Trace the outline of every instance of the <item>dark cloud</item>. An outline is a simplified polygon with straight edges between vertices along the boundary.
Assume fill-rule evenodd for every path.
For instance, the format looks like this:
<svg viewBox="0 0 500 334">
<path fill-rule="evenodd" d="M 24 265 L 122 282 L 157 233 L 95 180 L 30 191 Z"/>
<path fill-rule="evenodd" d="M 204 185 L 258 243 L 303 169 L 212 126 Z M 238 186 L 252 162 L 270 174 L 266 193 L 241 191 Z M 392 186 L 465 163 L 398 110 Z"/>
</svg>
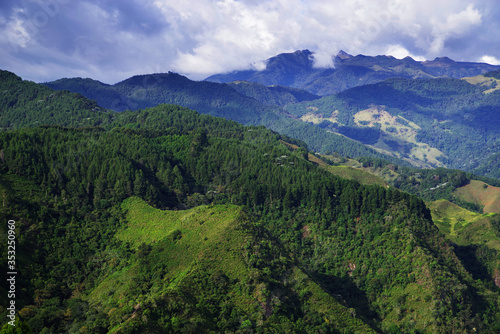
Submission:
<svg viewBox="0 0 500 334">
<path fill-rule="evenodd" d="M 420 59 L 446 56 L 458 60 L 500 62 L 500 22 L 500 6 L 496 0 L 423 0 L 416 2 L 397 0 L 362 0 L 351 2 L 336 0 L 285 1 L 225 0 L 198 0 L 186 1 L 160 0 L 103 0 L 2 0 L 0 4 L 0 68 L 10 70 L 29 80 L 44 81 L 73 76 L 91 77 L 109 83 L 114 83 L 134 74 L 173 71 L 184 73 L 197 80 L 213 73 L 245 68 L 253 64 L 259 68 L 260 61 L 277 54 L 307 48 L 318 52 L 316 65 L 329 66 L 329 57 L 342 49 L 354 54 L 392 54 L 399 57 L 410 55 Z"/>
</svg>

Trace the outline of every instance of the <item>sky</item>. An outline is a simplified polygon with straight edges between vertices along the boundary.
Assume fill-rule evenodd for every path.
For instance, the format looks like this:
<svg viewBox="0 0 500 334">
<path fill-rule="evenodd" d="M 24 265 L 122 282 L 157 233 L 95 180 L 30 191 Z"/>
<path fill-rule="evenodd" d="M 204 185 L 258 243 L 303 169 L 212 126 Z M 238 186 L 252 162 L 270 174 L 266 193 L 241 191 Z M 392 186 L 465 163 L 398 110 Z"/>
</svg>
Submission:
<svg viewBox="0 0 500 334">
<path fill-rule="evenodd" d="M 458 61 L 474 61 L 500 64 L 500 2 L 495 0 L 265 0 L 30 0 L 0 0 L 0 69 L 13 72 L 26 80 L 44 82 L 66 77 L 89 77 L 111 85 L 136 74 L 176 72 L 195 80 L 201 80 L 213 74 L 236 70 L 265 68 L 265 60 L 280 53 L 308 49 L 314 53 L 314 64 L 318 67 L 333 67 L 332 57 L 342 50 L 354 55 L 391 55 L 397 58 L 412 57 L 417 60 L 446 56 Z"/>
</svg>

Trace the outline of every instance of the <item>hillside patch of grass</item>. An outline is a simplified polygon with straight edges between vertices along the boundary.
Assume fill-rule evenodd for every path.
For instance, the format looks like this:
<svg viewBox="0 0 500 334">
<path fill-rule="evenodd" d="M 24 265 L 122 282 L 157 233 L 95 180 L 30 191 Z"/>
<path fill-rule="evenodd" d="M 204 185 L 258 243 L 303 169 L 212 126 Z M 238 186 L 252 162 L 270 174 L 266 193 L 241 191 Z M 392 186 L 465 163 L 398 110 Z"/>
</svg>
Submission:
<svg viewBox="0 0 500 334">
<path fill-rule="evenodd" d="M 268 322 L 277 321 L 275 317 L 285 310 L 299 314 L 306 311 L 318 316 L 327 325 L 338 329 L 342 328 L 354 333 L 372 333 L 372 329 L 361 319 L 352 316 L 352 310 L 335 299 L 290 260 L 281 260 L 287 268 L 281 281 L 267 278 L 268 274 L 250 265 L 245 257 L 249 242 L 255 238 L 249 230 L 242 227 L 244 218 L 240 215 L 242 210 L 239 206 L 225 205 L 203 206 L 183 211 L 165 211 L 154 208 L 139 198 L 131 197 L 123 202 L 122 207 L 126 214 L 127 226 L 117 233 L 116 237 L 131 244 L 136 250 L 136 259 L 127 266 L 106 278 L 93 291 L 88 298 L 92 305 L 100 305 L 111 318 L 117 321 L 111 332 L 119 332 L 134 320 L 135 313 L 140 312 L 141 305 L 160 304 L 173 298 L 180 305 L 194 298 L 201 303 L 216 298 L 210 291 L 198 291 L 199 286 L 194 285 L 206 279 L 217 284 L 210 288 L 214 291 L 220 288 L 227 289 L 221 298 L 231 305 L 242 320 L 253 319 L 248 324 L 263 326 Z M 151 285 L 144 286 L 141 280 L 147 265 L 155 275 Z M 176 313 L 186 321 L 196 315 Z M 256 256 L 259 251 L 251 246 L 249 256 Z M 125 314 L 119 310 L 129 307 L 130 312 Z M 225 306 L 215 304 L 206 306 L 210 308 Z M 139 289 L 143 294 L 132 293 Z M 153 312 L 163 312 L 152 307 Z M 296 300 L 292 304 L 286 300 Z M 300 300 L 300 305 L 294 304 Z"/>
<path fill-rule="evenodd" d="M 467 210 L 446 200 L 438 200 L 428 205 L 434 222 L 443 233 L 452 241 L 460 245 L 479 244 L 483 244 L 500 251 L 500 239 L 497 231 L 492 225 L 492 219 L 496 218 L 497 214 L 490 213 L 480 214 Z"/>
<path fill-rule="evenodd" d="M 486 213 L 500 213 L 500 187 L 496 187 L 488 185 L 484 182 L 475 180 L 471 180 L 471 182 L 465 186 L 459 188 L 455 190 L 453 194 L 460 199 L 464 201 L 479 204 L 484 206 L 483 211 Z"/>
<path fill-rule="evenodd" d="M 325 168 L 333 174 L 342 178 L 354 180 L 362 184 L 369 185 L 377 185 L 385 187 L 389 186 L 385 181 L 378 177 L 366 171 L 359 169 L 347 166 L 326 166 Z"/>
</svg>

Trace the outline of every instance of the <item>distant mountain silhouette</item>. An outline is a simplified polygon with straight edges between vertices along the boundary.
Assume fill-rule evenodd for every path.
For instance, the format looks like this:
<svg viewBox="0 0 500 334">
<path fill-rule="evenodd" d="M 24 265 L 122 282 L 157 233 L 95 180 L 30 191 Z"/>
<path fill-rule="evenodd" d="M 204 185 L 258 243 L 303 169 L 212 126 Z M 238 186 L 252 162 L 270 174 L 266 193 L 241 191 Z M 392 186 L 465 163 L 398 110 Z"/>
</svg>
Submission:
<svg viewBox="0 0 500 334">
<path fill-rule="evenodd" d="M 205 81 L 224 83 L 240 80 L 250 81 L 267 85 L 280 85 L 303 89 L 317 95 L 323 96 L 333 94 L 357 86 L 376 83 L 393 77 L 408 78 L 425 78 L 444 77 L 459 78 L 473 76 L 500 69 L 498 66 L 483 63 L 465 62 L 456 62 L 446 57 L 439 57 L 431 61 L 417 61 L 409 57 L 398 59 L 391 56 L 367 56 L 361 55 L 353 56 L 343 51 L 332 57 L 335 68 L 318 68 L 314 66 L 314 53 L 308 50 L 304 50 L 291 53 L 285 53 L 272 57 L 266 61 L 266 69 L 261 71 L 253 70 L 238 71 L 210 76 Z"/>
</svg>

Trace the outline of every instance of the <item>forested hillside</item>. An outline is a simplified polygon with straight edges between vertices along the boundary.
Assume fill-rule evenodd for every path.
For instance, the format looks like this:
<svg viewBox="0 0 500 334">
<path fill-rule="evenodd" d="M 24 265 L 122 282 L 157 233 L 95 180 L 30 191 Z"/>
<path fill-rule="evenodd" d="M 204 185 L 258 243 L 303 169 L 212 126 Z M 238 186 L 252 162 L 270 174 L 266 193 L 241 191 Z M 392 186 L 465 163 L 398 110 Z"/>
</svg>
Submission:
<svg viewBox="0 0 500 334">
<path fill-rule="evenodd" d="M 473 85 L 464 80 L 450 79 L 423 79 L 419 80 L 399 79 L 391 79 L 381 83 L 354 88 L 341 93 L 316 100 L 286 106 L 287 111 L 305 121 L 341 134 L 371 146 L 382 152 L 390 153 L 417 164 L 435 167 L 442 166 L 470 171 L 487 163 L 488 159 L 496 153 L 500 137 L 500 125 L 498 115 L 500 103 L 500 90 L 488 91 L 491 87 L 482 85 Z M 475 170 L 486 175 L 488 167 Z"/>
<path fill-rule="evenodd" d="M 342 329 L 344 322 L 359 332 L 365 326 L 386 331 L 417 329 L 432 332 L 454 329 L 490 328 L 495 323 L 496 301 L 488 296 L 488 287 L 468 274 L 432 223 L 430 213 L 421 200 L 398 191 L 360 184 L 334 177 L 309 163 L 299 151 L 290 152 L 273 133 L 261 128 L 244 128 L 228 122 L 205 123 L 202 128 L 157 131 L 116 128 L 108 131 L 98 128 L 79 129 L 42 127 L 3 133 L 0 139 L 3 155 L 2 161 L 5 201 L 2 211 L 5 219 L 14 216 L 18 222 L 20 253 L 19 268 L 26 286 L 22 300 L 21 317 L 34 331 L 62 332 L 80 326 L 95 332 L 105 332 L 112 328 L 121 332 L 207 329 L 236 331 L 245 326 L 259 331 L 272 328 L 283 331 L 287 328 L 301 331 Z M 212 203 L 229 216 L 240 210 L 245 213 L 227 228 L 238 228 L 240 222 L 247 248 L 233 248 L 230 237 L 216 248 L 238 254 L 242 273 L 231 273 L 224 267 L 225 257 L 194 257 L 190 266 L 177 274 L 165 250 L 175 248 L 177 240 L 190 233 L 187 225 L 161 230 L 148 239 L 123 239 L 131 225 L 132 207 L 121 204 L 128 196 L 138 196 L 159 209 L 182 209 Z M 183 124 L 197 124 L 198 114 L 164 106 L 164 113 L 181 118 Z M 157 223 L 147 219 L 140 228 L 153 231 Z M 242 298 L 256 301 L 252 308 L 240 306 Z M 225 132 L 224 124 L 229 131 L 224 137 L 209 135 L 213 131 Z M 315 301 L 318 297 L 330 307 L 318 309 Z M 234 305 L 234 311 L 227 314 L 222 304 Z M 102 288 L 112 298 L 103 301 Z M 76 306 L 81 312 L 65 314 Z M 220 289 L 235 291 L 227 296 Z M 212 296 L 206 294 L 207 289 L 215 289 Z M 295 298 L 288 289 L 298 291 Z"/>
<path fill-rule="evenodd" d="M 164 105 L 120 113 L 108 111 L 77 94 L 61 91 L 64 107 L 57 107 L 52 91 L 3 72 L 2 88 L 7 102 L 0 106 L 5 119 L 0 134 L 0 217 L 16 221 L 16 292 L 17 328 L 30 328 L 33 333 L 122 333 L 207 332 L 386 333 L 492 333 L 500 331 L 498 251 L 471 238 L 468 230 L 450 240 L 447 216 L 439 215 L 439 229 L 433 221 L 432 213 L 421 198 L 386 185 L 367 185 L 338 177 L 310 161 L 305 143 L 259 126 L 248 126 L 174 105 Z M 411 171 L 392 165 L 389 169 L 400 172 L 400 188 L 422 196 L 426 188 L 449 182 L 456 188 L 471 178 L 459 171 L 437 170 L 438 179 L 430 171 L 406 177 Z M 490 220 L 488 240 L 495 241 L 500 235 L 497 220 Z M 1 306 L 2 332 L 9 332 L 8 310 Z M 1 284 L 1 305 L 7 305 L 7 282 Z M 367 158 L 360 163 L 387 167 L 389 163 Z M 7 225 L 2 223 L 0 232 L 6 246 Z M 0 268 L 7 273 L 7 262 L 3 261 Z M 7 249 L 2 247 L 2 258 L 7 259 Z"/>
<path fill-rule="evenodd" d="M 110 333 L 219 332 L 242 333 L 292 332 L 301 333 L 464 333 L 500 331 L 499 227 L 497 215 L 481 215 L 481 207 L 454 196 L 455 191 L 474 179 L 495 182 L 457 170 L 439 169 L 416 170 L 378 159 L 382 154 L 358 159 L 360 167 L 386 175 L 386 181 L 364 184 L 336 176 L 309 153 L 307 143 L 259 126 L 248 126 L 167 103 L 134 111 L 112 112 L 78 94 L 50 89 L 21 79 L 11 73 L 2 72 L 1 91 L 0 174 L 1 216 L 4 221 L 16 220 L 16 293 L 17 327 L 36 333 Z M 439 99 L 457 105 L 473 105 L 472 96 L 485 104 L 496 96 L 464 81 L 409 81 L 400 79 L 365 87 L 365 98 L 357 99 L 350 90 L 333 97 L 310 101 L 308 95 L 276 95 L 273 89 L 251 84 L 244 89 L 249 106 L 263 106 L 257 99 L 275 96 L 277 102 L 290 106 L 288 99 L 302 99 L 316 105 L 318 115 L 333 105 L 339 110 L 336 130 L 344 128 L 354 131 L 364 119 L 351 119 L 352 114 L 379 96 L 380 90 L 389 90 L 395 99 L 383 109 L 397 114 L 403 126 L 411 127 L 430 112 Z M 214 82 L 196 86 L 185 77 L 169 74 L 156 77 L 157 88 L 142 91 L 145 77 L 136 77 L 118 85 L 139 102 L 141 96 L 171 94 L 175 101 L 192 101 L 203 107 L 220 102 L 223 110 L 240 110 L 236 117 L 249 117 L 223 96 L 228 87 L 216 86 L 221 95 L 210 95 Z M 331 154 L 321 159 L 333 165 L 349 160 L 339 154 L 344 150 L 361 156 L 369 151 L 344 138 L 322 147 Z M 283 117 L 287 133 L 311 134 L 309 143 L 316 143 L 315 126 Z M 269 107 L 257 111 L 262 120 L 282 120 L 279 112 Z M 442 114 L 455 117 L 454 127 L 465 126 L 460 117 L 443 104 Z M 81 87 L 94 87 L 94 93 L 111 87 L 83 79 Z M 2 332 L 9 333 L 8 310 L 2 306 Z M 6 281 L 1 286 L 1 305 L 8 305 Z M 174 79 L 171 91 L 161 89 L 169 77 Z M 2 240 L 7 244 L 7 224 L 0 228 Z M 300 109 L 287 108 L 300 117 Z M 7 258 L 7 248 L 2 248 L 3 259 Z M 201 88 L 193 100 L 194 87 Z M 420 111 L 410 119 L 410 110 Z M 7 273 L 6 260 L 0 266 Z M 476 212 L 459 208 L 456 203 Z"/>
<path fill-rule="evenodd" d="M 0 71 L 0 126 L 3 130 L 10 129 L 18 129 L 29 126 L 46 125 L 85 126 L 97 125 L 106 120 L 110 119 L 111 115 L 103 112 L 106 111 L 99 107 L 96 102 L 88 99 L 80 94 L 67 91 L 55 91 L 42 85 L 36 84 L 32 82 L 24 81 L 19 77 L 12 73 L 5 71 Z"/>
<path fill-rule="evenodd" d="M 266 87 L 247 83 L 226 85 L 209 82 L 197 82 L 174 73 L 148 75 L 135 76 L 112 86 L 108 86 L 91 80 L 73 79 L 66 79 L 44 84 L 55 89 L 66 89 L 86 95 L 89 99 L 95 99 L 101 106 L 118 111 L 129 109 L 136 110 L 164 103 L 171 103 L 179 105 L 207 114 L 237 121 L 245 125 L 263 125 L 282 134 L 302 140 L 314 151 L 335 151 L 347 156 L 369 156 L 387 159 L 400 164 L 409 164 L 402 160 L 382 154 L 357 142 L 295 119 L 286 113 L 280 106 L 295 102 L 313 100 L 316 96 L 300 90 L 281 87 Z M 117 93 L 121 98 L 114 100 Z"/>
</svg>

